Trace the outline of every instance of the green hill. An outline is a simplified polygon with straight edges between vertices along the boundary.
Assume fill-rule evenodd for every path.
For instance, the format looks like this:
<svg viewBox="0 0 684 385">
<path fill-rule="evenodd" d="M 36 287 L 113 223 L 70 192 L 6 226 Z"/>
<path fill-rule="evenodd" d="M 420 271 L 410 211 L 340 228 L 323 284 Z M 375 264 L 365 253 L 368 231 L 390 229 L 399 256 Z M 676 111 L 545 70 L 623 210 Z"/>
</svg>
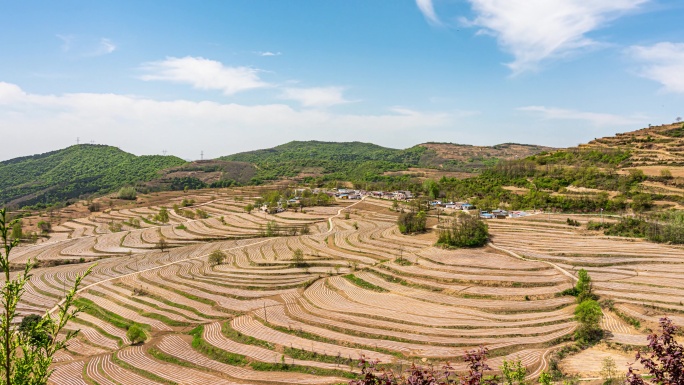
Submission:
<svg viewBox="0 0 684 385">
<path fill-rule="evenodd" d="M 8 160 L 0 163 L 0 205 L 24 206 L 39 203 L 50 203 L 97 193 L 111 192 L 125 185 L 131 185 L 156 178 L 160 170 L 185 164 L 185 160 L 172 156 L 135 156 L 112 146 L 82 144 L 47 153 Z"/>
<path fill-rule="evenodd" d="M 400 171 L 419 164 L 421 156 L 427 149 L 417 146 L 405 150 L 391 149 L 368 143 L 354 142 L 293 141 L 273 148 L 253 151 L 218 158 L 222 160 L 253 163 L 259 169 L 253 179 L 255 183 L 282 178 L 295 178 L 319 177 L 325 180 L 363 180 L 367 181 L 379 179 L 385 171 Z"/>
<path fill-rule="evenodd" d="M 507 143 L 495 146 L 474 146 L 446 143 L 424 143 L 404 150 L 382 147 L 374 144 L 358 142 L 344 142 L 294 141 L 272 148 L 241 153 L 219 158 L 223 160 L 246 162 L 254 164 L 258 170 L 252 181 L 256 183 L 284 178 L 360 181 L 371 182 L 387 179 L 386 172 L 405 171 L 410 167 L 450 172 L 454 171 L 472 173 L 476 173 L 496 163 L 502 159 L 517 159 L 552 149 L 548 147 Z"/>
</svg>

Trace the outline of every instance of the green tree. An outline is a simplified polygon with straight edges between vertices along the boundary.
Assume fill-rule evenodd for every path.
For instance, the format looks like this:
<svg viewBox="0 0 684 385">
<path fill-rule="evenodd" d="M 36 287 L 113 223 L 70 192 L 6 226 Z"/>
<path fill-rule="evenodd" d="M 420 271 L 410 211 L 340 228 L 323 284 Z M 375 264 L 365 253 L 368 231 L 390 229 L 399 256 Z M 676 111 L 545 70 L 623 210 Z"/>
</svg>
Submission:
<svg viewBox="0 0 684 385">
<path fill-rule="evenodd" d="M 2 314 L 0 314 L 0 385 L 45 385 L 53 371 L 50 367 L 55 354 L 66 347 L 67 342 L 75 337 L 78 331 L 69 331 L 60 339 L 56 338 L 64 329 L 65 325 L 79 313 L 81 309 L 73 306 L 74 297 L 84 277 L 90 273 L 92 267 L 76 277 L 74 285 L 57 307 L 58 313 L 55 318 L 47 311 L 42 317 L 34 316 L 21 325 L 17 326 L 17 308 L 30 276 L 33 265 L 30 261 L 25 265 L 24 270 L 12 277 L 10 273 L 10 252 L 18 243 L 18 239 L 10 239 L 10 230 L 16 221 L 8 221 L 6 210 L 2 209 L 0 213 L 0 236 L 2 240 L 4 252 L 0 252 L 0 268 L 4 272 L 5 278 L 2 289 Z"/>
<path fill-rule="evenodd" d="M 416 212 L 410 211 L 411 212 L 401 213 L 397 221 L 397 224 L 401 233 L 406 234 L 419 232 L 423 232 L 426 230 L 427 214 L 423 211 Z"/>
<path fill-rule="evenodd" d="M 168 249 L 168 242 L 167 242 L 165 237 L 161 237 L 159 241 L 156 244 L 156 248 L 160 249 L 161 252 L 164 252 L 165 249 Z"/>
<path fill-rule="evenodd" d="M 51 222 L 42 220 L 38 222 L 37 225 L 40 230 L 42 234 L 48 234 L 51 230 Z"/>
<path fill-rule="evenodd" d="M 252 212 L 254 209 L 254 205 L 252 204 L 247 204 L 244 209 L 245 209 L 245 210 L 248 214 Z"/>
<path fill-rule="evenodd" d="M 126 335 L 129 340 L 130 340 L 132 345 L 144 342 L 147 338 L 146 334 L 142 327 L 135 323 L 133 323 L 128 329 Z"/>
<path fill-rule="evenodd" d="M 219 250 L 214 250 L 209 256 L 208 260 L 211 265 L 214 266 L 221 264 L 225 261 L 226 257 L 226 255 L 223 251 Z"/>
<path fill-rule="evenodd" d="M 551 375 L 546 372 L 547 371 L 542 371 L 540 374 L 538 381 L 540 385 L 552 385 L 552 379 Z"/>
<path fill-rule="evenodd" d="M 296 249 L 293 254 L 293 262 L 296 268 L 297 267 L 303 267 L 307 264 L 305 264 L 303 251 L 300 249 Z"/>
<path fill-rule="evenodd" d="M 478 217 L 465 214 L 459 217 L 458 220 L 453 222 L 451 227 L 440 231 L 437 244 L 450 247 L 460 247 L 467 248 L 484 246 L 487 242 L 489 237 L 488 227 L 486 223 Z"/>
<path fill-rule="evenodd" d="M 609 385 L 615 383 L 617 379 L 618 374 L 615 361 L 612 357 L 605 357 L 602 362 L 601 375 L 604 380 L 604 385 Z"/>
<path fill-rule="evenodd" d="M 155 220 L 162 223 L 168 223 L 169 221 L 169 213 L 167 208 L 165 207 L 161 207 L 159 211 L 155 216 Z"/>
<path fill-rule="evenodd" d="M 423 184 L 423 190 L 428 197 L 433 200 L 437 198 L 439 195 L 440 190 L 439 189 L 439 185 L 435 181 L 431 179 L 427 179 Z"/>
<path fill-rule="evenodd" d="M 591 278 L 588 273 L 585 269 L 580 269 L 578 273 L 578 280 L 575 287 L 575 291 L 577 295 L 577 303 L 581 303 L 588 299 L 594 300 L 598 298 L 592 293 L 592 287 Z"/>
<path fill-rule="evenodd" d="M 652 199 L 650 194 L 639 193 L 634 195 L 633 194 L 631 208 L 636 212 L 641 212 L 646 210 L 652 207 Z"/>
<path fill-rule="evenodd" d="M 603 314 L 599 304 L 595 300 L 587 299 L 578 305 L 574 313 L 574 318 L 580 324 L 575 332 L 575 339 L 582 344 L 590 344 L 598 341 L 602 336 L 602 331 L 599 324 Z"/>
<path fill-rule="evenodd" d="M 12 226 L 11 237 L 11 238 L 17 240 L 21 240 L 23 237 L 23 233 L 22 222 L 19 220 L 15 221 Z"/>
<path fill-rule="evenodd" d="M 503 385 L 525 385 L 525 378 L 527 374 L 527 370 L 525 366 L 521 364 L 521 360 L 513 361 L 509 361 L 504 359 L 500 368 L 503 378 Z"/>
<path fill-rule="evenodd" d="M 130 200 L 135 200 L 137 197 L 137 192 L 135 188 L 133 187 L 123 187 L 119 190 L 118 195 L 119 199 Z"/>
</svg>

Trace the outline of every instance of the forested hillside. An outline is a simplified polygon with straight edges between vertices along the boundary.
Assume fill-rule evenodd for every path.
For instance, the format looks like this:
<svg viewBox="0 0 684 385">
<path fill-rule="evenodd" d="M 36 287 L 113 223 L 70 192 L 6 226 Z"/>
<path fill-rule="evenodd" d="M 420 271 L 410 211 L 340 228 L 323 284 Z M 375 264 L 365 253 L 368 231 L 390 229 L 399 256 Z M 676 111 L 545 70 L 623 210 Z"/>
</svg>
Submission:
<svg viewBox="0 0 684 385">
<path fill-rule="evenodd" d="M 254 181 L 274 180 L 284 177 L 319 177 L 325 180 L 374 180 L 382 176 L 383 172 L 404 170 L 411 166 L 418 165 L 421 156 L 427 149 L 418 146 L 403 150 L 391 149 L 368 143 L 354 142 L 341 143 L 333 142 L 305 141 L 307 142 L 295 141 L 272 148 L 241 153 L 219 158 L 223 160 L 247 162 L 254 164 L 258 169 Z"/>
<path fill-rule="evenodd" d="M 136 156 L 111 146 L 82 144 L 51 152 L 8 160 L 0 163 L 0 205 L 10 205 L 19 206 L 60 201 L 85 195 L 112 191 L 124 185 L 147 181 L 156 178 L 160 170 L 185 164 L 184 160 L 174 156 Z"/>
<path fill-rule="evenodd" d="M 273 148 L 241 153 L 219 158 L 225 160 L 247 162 L 254 164 L 258 169 L 253 181 L 257 183 L 282 178 L 299 178 L 303 180 L 342 180 L 358 182 L 375 182 L 387 179 L 384 173 L 395 171 L 402 171 L 412 168 L 425 168 L 446 171 L 476 172 L 493 165 L 502 159 L 517 159 L 552 149 L 548 147 L 531 145 L 505 144 L 490 147 L 464 145 L 448 143 L 429 143 L 417 145 L 403 150 L 387 148 L 368 143 L 350 142 L 345 143 L 310 141 L 294 141 Z"/>
</svg>

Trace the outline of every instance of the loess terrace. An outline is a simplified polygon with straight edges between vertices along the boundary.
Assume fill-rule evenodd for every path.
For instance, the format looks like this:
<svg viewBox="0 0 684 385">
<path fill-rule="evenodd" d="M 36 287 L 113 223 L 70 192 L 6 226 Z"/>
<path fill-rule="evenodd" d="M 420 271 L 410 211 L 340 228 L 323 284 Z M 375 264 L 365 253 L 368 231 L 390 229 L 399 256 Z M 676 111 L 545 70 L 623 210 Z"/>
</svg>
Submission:
<svg viewBox="0 0 684 385">
<path fill-rule="evenodd" d="M 15 264 L 39 261 L 21 305 L 23 314 L 39 314 L 56 306 L 79 272 L 96 262 L 79 295 L 79 304 L 89 306 L 68 328 L 82 331 L 57 358 L 51 384 L 332 384 L 345 383 L 358 371 L 357 360 L 363 355 L 397 367 L 405 367 L 415 360 L 448 361 L 463 370 L 462 353 L 483 344 L 490 349 L 490 366 L 497 368 L 505 358 L 522 360 L 532 378 L 547 368 L 549 355 L 569 340 L 576 326 L 573 316 L 575 299 L 559 293 L 572 287 L 580 267 L 590 271 L 597 294 L 614 302 L 601 324 L 614 344 L 637 345 L 646 343 L 645 334 L 624 320 L 633 319 L 653 326 L 661 315 L 669 315 L 677 324 L 684 325 L 683 249 L 604 235 L 563 225 L 564 218 L 538 216 L 489 222 L 492 242 L 486 249 L 448 250 L 435 247 L 435 234 L 408 236 L 400 234 L 390 202 L 368 198 L 356 203 L 339 203 L 335 206 L 307 208 L 305 213 L 288 211 L 271 216 L 260 212 L 245 213 L 244 206 L 256 198 L 256 190 L 243 189 L 184 195 L 200 203 L 187 209 L 203 209 L 210 217 L 190 220 L 169 210 L 169 223 L 161 224 L 149 219 L 160 211 L 161 205 L 97 213 L 56 226 L 49 241 L 15 249 L 11 257 Z M 125 330 L 134 323 L 140 325 L 149 337 L 145 343 L 132 345 Z M 217 249 L 226 254 L 224 263 L 211 266 L 208 256 Z M 280 235 L 265 237 L 264 229 L 276 222 Z M 158 248 L 162 238 L 168 242 L 167 250 Z M 119 231 L 111 225 L 114 221 L 123 225 Z M 294 258 L 300 249 L 304 260 Z M 586 222 L 589 217 L 579 216 L 575 219 Z"/>
</svg>

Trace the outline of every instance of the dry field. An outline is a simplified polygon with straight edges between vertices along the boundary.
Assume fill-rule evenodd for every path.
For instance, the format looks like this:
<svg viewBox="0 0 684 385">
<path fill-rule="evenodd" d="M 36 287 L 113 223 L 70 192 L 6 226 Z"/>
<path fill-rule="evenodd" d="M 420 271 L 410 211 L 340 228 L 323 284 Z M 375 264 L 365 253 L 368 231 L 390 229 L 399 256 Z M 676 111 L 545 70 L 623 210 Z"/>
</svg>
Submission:
<svg viewBox="0 0 684 385">
<path fill-rule="evenodd" d="M 362 355 L 404 368 L 415 360 L 454 362 L 461 369 L 463 352 L 483 344 L 490 349 L 490 365 L 497 368 L 504 358 L 523 360 L 532 378 L 546 368 L 550 353 L 570 336 L 577 325 L 573 322 L 574 298 L 557 294 L 573 285 L 577 269 L 589 269 L 598 295 L 615 300 L 614 312 L 607 312 L 603 324 L 613 344 L 637 345 L 645 341 L 644 327 L 654 328 L 659 316 L 668 315 L 684 326 L 682 249 L 583 232 L 562 224 L 561 217 L 538 215 L 524 219 L 492 221 L 493 246 L 478 250 L 445 250 L 433 247 L 434 235 L 406 236 L 399 234 L 388 202 L 368 198 L 350 208 L 350 219 L 344 220 L 343 206 L 311 208 L 305 213 L 286 212 L 276 215 L 248 214 L 242 209 L 255 195 L 243 191 L 244 199 L 236 201 L 234 190 L 191 196 L 211 217 L 191 220 L 172 213 L 169 225 L 143 221 L 157 212 L 162 204 L 111 211 L 71 220 L 56 228 L 52 238 L 40 244 L 17 248 L 11 259 L 18 263 L 33 260 L 69 263 L 35 269 L 21 307 L 23 314 L 40 313 L 57 305 L 77 274 L 98 261 L 79 296 L 91 308 L 68 327 L 82 332 L 58 358 L 51 384 L 344 384 L 356 368 L 356 360 Z M 263 237 L 263 228 L 273 220 L 283 229 L 309 228 L 310 234 Z M 124 328 L 133 322 L 143 325 L 149 337 L 143 345 L 131 346 Z M 221 249 L 228 257 L 222 265 L 210 266 L 207 255 Z M 120 231 L 112 232 L 108 224 L 115 221 L 130 223 L 133 218 L 140 220 L 140 229 L 124 224 Z M 642 329 L 635 329 L 623 320 L 626 315 L 642 321 Z M 163 235 L 172 247 L 162 252 L 156 246 Z M 305 263 L 295 263 L 296 250 L 302 250 Z"/>
</svg>

